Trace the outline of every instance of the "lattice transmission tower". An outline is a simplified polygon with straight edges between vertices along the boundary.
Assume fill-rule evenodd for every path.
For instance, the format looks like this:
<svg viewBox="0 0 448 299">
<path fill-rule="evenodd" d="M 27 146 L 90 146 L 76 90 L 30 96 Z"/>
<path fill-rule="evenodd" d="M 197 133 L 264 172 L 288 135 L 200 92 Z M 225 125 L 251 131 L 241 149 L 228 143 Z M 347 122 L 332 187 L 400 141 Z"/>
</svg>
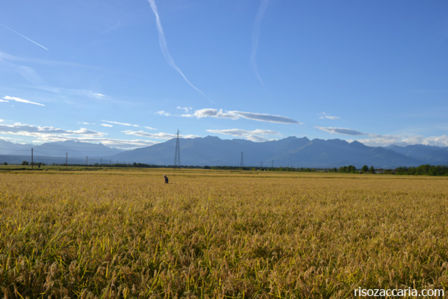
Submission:
<svg viewBox="0 0 448 299">
<path fill-rule="evenodd" d="M 179 167 L 181 163 L 180 160 L 180 143 L 179 134 L 179 130 L 177 130 L 176 144 L 175 148 L 174 165 L 175 167 Z"/>
</svg>

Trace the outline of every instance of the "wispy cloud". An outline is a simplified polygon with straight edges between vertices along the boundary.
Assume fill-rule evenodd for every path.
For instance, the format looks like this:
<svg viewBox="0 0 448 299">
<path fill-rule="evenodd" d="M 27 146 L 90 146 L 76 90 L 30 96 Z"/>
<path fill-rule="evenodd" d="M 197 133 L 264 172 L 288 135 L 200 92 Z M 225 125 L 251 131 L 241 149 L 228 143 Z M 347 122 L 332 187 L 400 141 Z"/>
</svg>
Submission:
<svg viewBox="0 0 448 299">
<path fill-rule="evenodd" d="M 189 113 L 192 109 L 192 107 L 182 106 L 177 106 L 176 109 L 184 111 L 185 113 Z"/>
<path fill-rule="evenodd" d="M 43 80 L 36 70 L 33 68 L 28 66 L 20 65 L 16 65 L 14 71 L 16 72 L 26 80 L 35 85 L 42 84 Z"/>
<path fill-rule="evenodd" d="M 18 97 L 8 96 L 4 96 L 2 102 L 12 102 L 10 101 L 17 102 L 27 104 L 35 105 L 43 107 L 45 107 L 45 105 L 40 103 L 24 99 Z"/>
<path fill-rule="evenodd" d="M 326 127 L 315 127 L 318 129 L 326 132 L 332 134 L 338 134 L 356 136 L 365 135 L 369 135 L 367 134 L 356 130 L 344 128 Z"/>
<path fill-rule="evenodd" d="M 266 137 L 269 136 L 279 136 L 280 134 L 281 133 L 275 131 L 258 129 L 252 130 L 239 129 L 233 128 L 235 129 L 208 129 L 207 132 L 218 134 L 227 135 L 238 137 L 241 137 L 245 139 L 257 142 L 260 142 L 270 140 Z"/>
<path fill-rule="evenodd" d="M 404 135 L 385 135 L 361 132 L 356 130 L 344 128 L 326 127 L 315 127 L 318 129 L 326 132 L 331 134 L 335 134 L 355 136 L 367 136 L 364 137 L 352 139 L 367 145 L 372 146 L 407 145 L 419 144 L 437 146 L 448 146 L 448 135 L 434 136 Z"/>
<path fill-rule="evenodd" d="M 105 145 L 107 146 L 125 150 L 129 150 L 144 147 L 150 146 L 155 144 L 158 142 L 150 141 L 151 140 L 133 139 L 130 140 L 126 139 L 121 139 L 103 138 L 100 138 L 96 139 L 81 139 L 81 141 L 92 142 L 100 142 Z"/>
<path fill-rule="evenodd" d="M 322 119 L 332 120 L 336 120 L 340 119 L 340 117 L 328 114 L 326 112 L 322 112 L 319 118 Z"/>
<path fill-rule="evenodd" d="M 37 86 L 33 86 L 33 88 L 44 91 L 49 93 L 60 94 L 64 94 L 78 96 L 87 97 L 100 100 L 107 98 L 107 96 L 103 93 L 96 91 L 95 91 L 88 89 L 81 89 L 54 87 L 56 86 L 35 85 Z"/>
<path fill-rule="evenodd" d="M 148 1 L 155 16 L 156 24 L 158 32 L 159 40 L 159 44 L 163 55 L 165 59 L 169 66 L 173 68 L 183 79 L 189 86 L 197 92 L 204 96 L 206 96 L 204 92 L 196 86 L 189 80 L 181 69 L 175 62 L 169 51 L 164 31 L 161 22 L 157 6 L 155 0 L 148 0 Z"/>
<path fill-rule="evenodd" d="M 165 140 L 169 139 L 176 138 L 176 134 L 161 132 L 156 133 L 152 133 L 141 130 L 136 131 L 132 130 L 125 130 L 127 131 L 122 131 L 124 134 L 129 135 L 141 137 L 145 137 L 153 139 L 158 139 Z M 198 136 L 192 135 L 179 135 L 183 138 L 193 138 Z"/>
<path fill-rule="evenodd" d="M 86 125 L 95 125 L 95 123 L 93 123 L 84 121 L 82 122 L 78 122 L 79 124 Z"/>
<path fill-rule="evenodd" d="M 139 127 L 139 125 L 135 124 L 128 123 L 124 122 L 114 121 L 106 120 L 102 120 L 103 123 L 107 123 L 108 124 L 124 126 L 129 127 Z"/>
<path fill-rule="evenodd" d="M 170 113 L 163 110 L 162 110 L 155 112 L 159 115 L 164 116 L 171 116 L 171 114 Z"/>
<path fill-rule="evenodd" d="M 133 127 L 137 128 L 141 126 L 137 124 L 128 123 L 124 122 L 106 120 L 102 120 L 103 124 L 99 124 L 104 127 L 112 127 L 115 125 L 129 127 Z M 145 126 L 143 127 L 149 130 L 156 130 L 156 129 L 150 126 Z M 85 123 L 88 124 L 90 123 Z"/>
<path fill-rule="evenodd" d="M 31 58 L 12 55 L 8 53 L 0 51 L 0 61 L 21 62 L 25 63 L 38 64 L 52 66 L 68 67 L 79 68 L 84 68 L 94 70 L 100 70 L 101 68 L 89 65 L 79 64 L 81 63 L 63 61 L 51 60 Z"/>
<path fill-rule="evenodd" d="M 426 145 L 437 146 L 448 147 L 448 135 L 432 136 L 419 136 L 414 135 L 412 136 L 388 135 L 368 134 L 370 135 L 366 138 L 356 140 L 367 145 L 374 146 L 402 145 L 403 146 L 408 145 L 421 144 Z"/>
<path fill-rule="evenodd" d="M 205 118 L 209 117 L 218 118 L 224 118 L 236 120 L 239 119 L 246 119 L 266 122 L 288 124 L 302 124 L 299 121 L 283 116 L 268 114 L 248 112 L 238 111 L 235 110 L 225 111 L 221 109 L 209 108 L 205 108 L 194 111 L 194 113 L 184 114 L 181 116 L 186 117 Z"/>
<path fill-rule="evenodd" d="M 35 69 L 29 66 L 19 64 L 14 61 L 11 61 L 9 55 L 5 55 L 4 56 L 2 52 L 0 52 L 0 63 L 2 64 L 2 68 L 9 71 L 19 74 L 22 77 L 27 81 L 34 85 L 40 85 L 44 81 Z"/>
<path fill-rule="evenodd" d="M 60 136 L 48 136 L 45 140 L 41 139 L 42 140 L 37 140 L 32 143 L 52 142 L 63 141 L 75 141 L 91 143 L 101 143 L 106 146 L 119 149 L 126 150 L 130 150 L 134 149 L 153 145 L 159 143 L 150 140 L 138 139 L 123 139 L 102 137 L 78 136 L 80 137 Z"/>
<path fill-rule="evenodd" d="M 28 41 L 42 49 L 46 51 L 48 51 L 48 48 L 40 43 L 21 33 L 3 24 L 1 24 L 1 26 L 14 33 L 18 35 L 24 39 Z"/>
<path fill-rule="evenodd" d="M 16 123 L 12 124 L 0 124 L 0 134 L 5 134 L 26 136 L 37 137 L 47 137 L 51 135 L 60 136 L 76 135 L 93 136 L 103 136 L 104 134 L 100 132 L 89 130 L 85 128 L 81 128 L 77 130 L 70 130 L 62 129 L 50 126 L 39 126 L 20 123 Z"/>
<path fill-rule="evenodd" d="M 257 63 L 256 58 L 257 54 L 261 28 L 261 23 L 268 5 L 269 0 L 260 0 L 260 4 L 257 13 L 254 23 L 253 27 L 252 38 L 252 45 L 250 58 L 250 62 L 253 70 L 257 78 L 261 85 L 263 85 L 263 80 L 259 72 Z"/>
<path fill-rule="evenodd" d="M 14 136 L 12 137 L 1 136 L 2 139 L 17 143 L 24 143 L 23 138 L 32 138 L 32 143 L 38 144 L 48 142 L 73 140 L 77 141 L 93 143 L 101 143 L 108 146 L 123 149 L 133 149 L 146 146 L 150 146 L 161 141 L 157 141 L 144 139 L 130 139 L 108 138 L 105 133 L 82 128 L 75 130 L 70 130 L 58 128 L 50 126 L 42 126 L 19 123 L 9 124 L 2 124 L 0 126 L 0 135 Z"/>
<path fill-rule="evenodd" d="M 88 94 L 92 97 L 99 99 L 102 99 L 106 96 L 102 93 L 98 92 L 91 92 Z"/>
</svg>

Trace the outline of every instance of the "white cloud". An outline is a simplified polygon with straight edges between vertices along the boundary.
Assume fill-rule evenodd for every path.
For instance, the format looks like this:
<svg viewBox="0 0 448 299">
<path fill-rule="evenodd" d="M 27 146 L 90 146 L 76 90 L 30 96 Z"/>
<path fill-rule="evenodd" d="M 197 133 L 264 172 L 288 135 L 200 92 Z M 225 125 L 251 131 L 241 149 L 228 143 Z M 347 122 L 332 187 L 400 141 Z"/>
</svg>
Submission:
<svg viewBox="0 0 448 299">
<path fill-rule="evenodd" d="M 86 129 L 87 128 L 81 128 L 77 130 L 67 130 L 53 127 L 49 126 L 45 127 L 46 126 L 38 126 L 19 123 L 15 123 L 11 125 L 4 124 L 0 125 L 0 134 L 11 134 L 22 133 L 27 134 L 31 133 L 31 134 L 35 133 L 44 134 L 65 134 L 74 135 L 72 134 L 79 135 L 102 135 L 102 133 Z"/>
<path fill-rule="evenodd" d="M 322 119 L 332 120 L 336 120 L 340 119 L 340 117 L 332 115 L 327 114 L 326 112 L 322 112 L 319 118 Z"/>
<path fill-rule="evenodd" d="M 156 133 L 152 133 L 141 130 L 136 131 L 130 130 L 125 130 L 127 131 L 122 131 L 124 134 L 129 135 L 141 137 L 146 137 L 154 139 L 168 140 L 169 139 L 176 138 L 176 134 L 161 132 Z M 193 135 L 180 135 L 180 137 L 185 138 L 194 138 L 198 136 Z"/>
<path fill-rule="evenodd" d="M 106 97 L 106 95 L 100 92 L 95 91 L 87 89 L 82 89 L 64 88 L 52 86 L 50 86 L 39 85 L 34 87 L 37 89 L 42 90 L 51 93 L 68 95 L 82 97 L 88 97 L 94 99 L 100 100 L 104 100 Z"/>
<path fill-rule="evenodd" d="M 194 113 L 186 114 L 181 115 L 184 117 L 196 117 L 197 119 L 210 117 L 217 118 L 226 118 L 236 120 L 241 118 L 246 119 L 267 122 L 289 124 L 301 124 L 301 122 L 295 120 L 284 116 L 275 115 L 259 113 L 247 112 L 233 110 L 227 111 L 223 111 L 223 109 L 205 108 L 194 111 Z"/>
<path fill-rule="evenodd" d="M 364 133 L 356 130 L 344 128 L 326 127 L 315 127 L 318 129 L 327 132 L 331 134 L 337 134 L 355 136 L 367 136 L 348 140 L 351 141 L 357 141 L 370 146 L 379 146 L 400 145 L 404 146 L 409 145 L 421 144 L 424 145 L 439 146 L 448 147 L 448 135 L 434 136 L 406 135 L 385 135 L 368 133 Z"/>
<path fill-rule="evenodd" d="M 20 137 L 33 138 L 32 143 L 39 144 L 48 142 L 65 141 L 69 140 L 93 143 L 101 143 L 107 146 L 126 150 L 153 145 L 156 141 L 144 139 L 118 139 L 105 137 L 105 133 L 89 130 L 85 128 L 81 128 L 76 130 L 68 130 L 52 127 L 38 126 L 19 123 L 12 124 L 0 124 L 0 135 L 9 135 L 14 137 L 9 137 L 1 136 L 2 139 L 17 143 L 24 143 Z"/>
<path fill-rule="evenodd" d="M 257 142 L 265 141 L 270 140 L 265 136 L 271 136 L 275 135 L 279 137 L 280 133 L 275 131 L 258 129 L 252 130 L 239 129 L 233 128 L 235 129 L 208 129 L 207 132 L 219 134 L 245 138 L 246 139 Z"/>
<path fill-rule="evenodd" d="M 149 130 L 155 130 L 157 129 L 149 126 L 148 126 L 143 127 Z"/>
<path fill-rule="evenodd" d="M 410 136 L 388 135 L 383 135 L 371 134 L 366 138 L 356 140 L 367 145 L 374 146 L 403 145 L 401 146 L 410 145 L 421 144 L 425 145 L 436 146 L 448 147 L 448 135 L 432 136 L 426 136 L 428 137 L 420 136 Z"/>
<path fill-rule="evenodd" d="M 139 127 L 139 125 L 135 124 L 128 123 L 124 122 L 112 121 L 106 120 L 102 120 L 102 122 L 114 125 L 117 125 L 129 127 Z"/>
<path fill-rule="evenodd" d="M 369 135 L 367 134 L 356 130 L 344 128 L 326 127 L 315 127 L 318 129 L 326 132 L 332 134 L 353 135 L 351 136 L 362 135 Z"/>
<path fill-rule="evenodd" d="M 184 111 L 185 113 L 189 113 L 192 109 L 192 107 L 177 106 L 176 109 Z"/>
<path fill-rule="evenodd" d="M 103 123 L 99 125 L 101 125 L 101 126 L 110 128 L 114 126 L 113 125 L 105 123 Z"/>
<path fill-rule="evenodd" d="M 4 120 L 2 119 L 0 119 L 0 122 L 4 122 Z"/>
<path fill-rule="evenodd" d="M 170 113 L 163 110 L 162 110 L 155 112 L 159 115 L 164 116 L 171 116 L 171 114 Z"/>
<path fill-rule="evenodd" d="M 106 146 L 120 149 L 125 150 L 129 150 L 153 145 L 157 143 L 153 141 L 148 140 L 134 139 L 119 139 L 99 137 L 84 137 L 82 136 L 78 137 L 56 136 L 50 136 L 43 142 L 48 142 L 67 141 L 67 140 L 92 143 L 101 143 Z M 39 143 L 42 143 L 42 140 L 40 140 Z"/>
<path fill-rule="evenodd" d="M 147 140 L 135 139 L 130 140 L 122 139 L 108 139 L 104 138 L 99 140 L 102 143 L 107 146 L 116 148 L 126 150 L 136 149 L 137 148 L 150 146 L 156 144 L 157 142 Z"/>
<path fill-rule="evenodd" d="M 23 140 L 19 139 L 16 137 L 9 137 L 1 136 L 0 139 L 1 140 L 14 143 L 17 144 L 28 144 L 30 143 Z"/>
<path fill-rule="evenodd" d="M 85 128 L 81 128 L 77 130 L 69 130 L 57 128 L 49 126 L 40 126 L 18 123 L 12 124 L 0 124 L 0 134 L 12 135 L 17 136 L 33 137 L 34 138 L 33 142 L 47 142 L 52 141 L 56 139 L 73 138 L 77 137 L 92 138 L 96 138 L 103 137 L 105 133 L 89 130 Z"/>
<path fill-rule="evenodd" d="M 189 116 L 192 116 L 198 118 L 198 119 L 203 118 L 211 117 L 218 118 L 226 118 L 237 119 L 239 118 L 236 114 L 231 112 L 232 111 L 226 112 L 225 112 L 221 109 L 207 108 L 203 108 L 205 109 L 200 109 L 195 111 L 193 114 L 189 114 Z"/>
<path fill-rule="evenodd" d="M 18 97 L 6 96 L 4 97 L 3 98 L 3 102 L 8 102 L 12 101 L 22 103 L 35 105 L 45 107 L 45 105 L 40 103 L 24 99 Z"/>
<path fill-rule="evenodd" d="M 106 96 L 102 93 L 96 92 L 91 92 L 91 96 L 95 98 L 101 99 L 105 97 Z"/>
</svg>

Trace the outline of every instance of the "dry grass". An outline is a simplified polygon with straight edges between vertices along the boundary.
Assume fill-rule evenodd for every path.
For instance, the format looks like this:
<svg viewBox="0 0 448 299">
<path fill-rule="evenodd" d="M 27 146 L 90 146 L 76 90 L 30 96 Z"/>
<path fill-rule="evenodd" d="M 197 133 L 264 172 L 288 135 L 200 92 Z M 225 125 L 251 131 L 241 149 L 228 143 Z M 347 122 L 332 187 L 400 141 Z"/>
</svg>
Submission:
<svg viewBox="0 0 448 299">
<path fill-rule="evenodd" d="M 321 174 L 309 174 L 183 170 L 110 170 L 90 172 L 67 172 L 45 171 L 37 173 L 0 173 L 0 294 L 11 297 L 123 297 L 312 297 L 316 298 L 351 297 L 355 288 L 448 288 L 448 178 Z M 162 171 L 166 171 L 172 183 L 163 185 Z"/>
</svg>

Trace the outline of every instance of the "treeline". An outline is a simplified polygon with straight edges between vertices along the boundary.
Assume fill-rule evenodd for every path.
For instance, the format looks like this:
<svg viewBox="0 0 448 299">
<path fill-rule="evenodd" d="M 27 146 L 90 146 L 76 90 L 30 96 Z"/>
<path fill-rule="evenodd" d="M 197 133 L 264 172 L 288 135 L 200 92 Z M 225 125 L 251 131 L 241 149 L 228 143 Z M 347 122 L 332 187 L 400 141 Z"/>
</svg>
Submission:
<svg viewBox="0 0 448 299">
<path fill-rule="evenodd" d="M 373 173 L 371 174 L 379 173 L 386 174 L 409 175 L 419 175 L 440 176 L 444 176 L 448 175 L 448 166 L 423 165 L 415 167 L 400 167 L 393 169 L 376 169 L 372 166 L 369 167 L 365 165 L 361 169 L 357 169 L 355 166 L 352 165 L 348 166 L 344 166 L 337 169 L 336 168 L 329 170 L 333 172 L 346 173 Z"/>
<path fill-rule="evenodd" d="M 329 170 L 333 172 L 346 173 L 373 173 L 371 174 L 379 173 L 386 174 L 409 175 L 419 175 L 440 176 L 444 176 L 448 175 L 448 166 L 423 165 L 415 167 L 400 167 L 393 169 L 376 169 L 372 166 L 369 167 L 365 164 L 361 169 L 357 169 L 355 166 L 351 165 L 349 166 L 345 166 L 335 169 Z"/>
<path fill-rule="evenodd" d="M 366 174 L 385 174 L 408 175 L 448 176 L 448 166 L 423 165 L 416 167 L 400 167 L 393 169 L 379 169 L 365 165 L 359 169 L 353 165 L 344 166 L 337 168 L 306 168 L 284 167 L 274 167 L 226 166 L 189 166 L 183 165 L 178 167 L 171 165 L 159 165 L 140 163 L 113 163 L 109 164 L 99 163 L 93 163 L 88 165 L 84 164 L 59 164 L 53 163 L 52 166 L 68 167 L 67 166 L 77 167 L 124 168 L 130 167 L 137 168 L 179 168 L 202 169 L 231 170 L 267 171 L 309 172 L 322 172 L 343 173 Z M 20 165 L 27 166 L 33 166 L 39 169 L 47 164 L 41 163 L 33 163 L 33 165 L 27 161 L 23 161 Z M 5 166 L 9 163 L 3 162 Z"/>
<path fill-rule="evenodd" d="M 402 167 L 396 168 L 393 172 L 394 174 L 405 175 L 421 175 L 440 176 L 444 176 L 448 175 L 448 166 L 442 166 L 424 165 L 420 165 L 422 166 L 414 167 Z M 390 171 L 386 171 L 387 173 Z"/>
<path fill-rule="evenodd" d="M 368 167 L 370 166 L 365 165 L 360 169 L 358 169 L 354 166 L 352 165 L 348 165 L 350 166 L 343 166 L 337 169 L 336 168 L 332 169 L 334 171 L 332 172 L 347 173 L 369 173 L 374 174 L 378 171 L 372 166 Z"/>
</svg>

